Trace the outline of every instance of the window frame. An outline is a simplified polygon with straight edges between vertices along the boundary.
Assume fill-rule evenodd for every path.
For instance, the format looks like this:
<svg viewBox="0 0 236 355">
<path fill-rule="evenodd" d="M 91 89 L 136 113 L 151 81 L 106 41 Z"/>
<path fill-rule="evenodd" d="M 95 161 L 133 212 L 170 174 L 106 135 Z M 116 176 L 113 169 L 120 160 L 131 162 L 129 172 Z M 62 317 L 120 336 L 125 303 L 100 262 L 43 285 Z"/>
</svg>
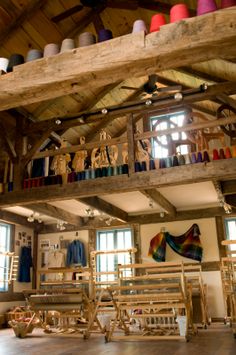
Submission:
<svg viewBox="0 0 236 355">
<path fill-rule="evenodd" d="M 0 291 L 0 302 L 9 302 L 18 300 L 22 300 L 24 299 L 23 295 L 18 293 L 14 293 L 13 284 L 12 282 L 9 286 L 7 291 Z M 15 234 L 15 225 L 1 220 L 0 223 L 2 224 L 6 224 L 10 226 L 10 236 L 9 251 L 14 252 Z"/>
<path fill-rule="evenodd" d="M 131 247 L 129 248 L 134 248 L 135 244 L 135 236 L 134 231 L 132 227 L 125 227 L 123 228 L 116 228 L 102 229 L 96 230 L 95 248 L 98 253 L 99 251 L 99 250 L 103 250 L 105 249 L 98 249 L 98 237 L 100 233 L 107 233 L 112 232 L 114 233 L 113 238 L 117 236 L 118 232 L 123 231 L 123 232 L 128 231 L 130 231 L 131 235 Z M 96 262 L 95 260 L 96 266 L 96 270 L 97 272 L 101 272 L 101 267 L 100 269 L 101 262 L 100 264 L 100 259 L 102 256 L 106 256 L 103 254 L 102 253 L 99 257 L 99 253 L 96 256 Z M 115 261 L 117 261 L 118 257 L 116 253 L 114 260 L 114 265 L 118 265 L 118 261 L 117 264 Z M 132 255 L 132 259 L 131 263 L 135 262 L 135 257 L 136 256 Z M 107 249 L 110 250 L 119 250 L 118 248 L 114 248 L 112 249 Z M 106 254 L 106 255 L 110 255 L 108 254 L 110 253 Z"/>
<path fill-rule="evenodd" d="M 188 154 L 195 150 L 195 144 L 189 140 L 187 136 L 186 135 L 186 139 L 182 139 L 182 134 L 186 132 L 178 132 L 179 136 L 179 138 L 175 140 L 176 139 L 171 138 L 171 142 L 168 142 L 168 136 L 171 136 L 176 133 L 172 133 L 171 135 L 164 135 L 160 137 L 165 137 L 167 141 L 167 147 L 165 148 L 160 145 L 162 144 L 158 144 L 161 149 L 167 149 L 167 155 L 166 157 L 178 154 L 182 154 L 177 152 L 177 148 L 182 145 L 186 145 L 190 147 L 189 148 Z M 148 115 L 148 120 L 149 130 L 153 132 L 155 131 L 155 127 L 152 123 L 152 121 L 160 119 L 160 124 L 163 120 L 164 123 L 167 120 L 171 121 L 171 117 L 173 117 L 183 115 L 187 115 L 188 111 L 188 110 L 184 108 L 181 108 L 175 111 L 171 111 L 167 113 L 163 112 L 153 112 Z M 166 158 L 164 157 L 166 156 L 156 156 L 155 151 L 156 150 L 155 146 L 158 146 L 157 139 L 156 141 L 155 137 L 151 139 L 151 145 L 152 153 L 151 153 L 154 159 Z M 171 126 L 171 122 L 170 121 L 169 126 Z M 168 129 L 170 128 L 172 127 L 168 127 Z M 177 126 L 180 127 L 182 126 Z"/>
</svg>

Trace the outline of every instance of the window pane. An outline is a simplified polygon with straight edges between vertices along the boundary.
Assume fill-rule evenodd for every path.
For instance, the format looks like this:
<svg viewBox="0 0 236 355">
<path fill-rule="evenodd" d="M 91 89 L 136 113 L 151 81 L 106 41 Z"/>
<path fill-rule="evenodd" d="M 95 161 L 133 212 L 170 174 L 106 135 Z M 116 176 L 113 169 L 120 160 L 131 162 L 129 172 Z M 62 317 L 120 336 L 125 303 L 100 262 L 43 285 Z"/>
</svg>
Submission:
<svg viewBox="0 0 236 355">
<path fill-rule="evenodd" d="M 104 232 L 97 232 L 97 250 L 107 250 L 105 251 L 121 250 L 131 248 L 133 244 L 132 239 L 132 234 L 130 229 L 115 230 Z M 105 254 L 97 255 L 97 272 L 117 271 L 117 264 L 128 264 L 132 262 L 131 257 L 129 253 L 125 253 L 110 253 Z M 115 281 L 115 274 L 109 274 L 107 275 L 101 275 L 99 279 L 97 277 L 97 281 Z"/>
<path fill-rule="evenodd" d="M 10 251 L 10 226 L 6 224 L 0 224 L 0 291 L 6 291 L 8 290 L 8 286 L 7 279 L 8 281 L 9 261 L 9 257 L 4 255 L 3 253 L 6 252 Z"/>
</svg>

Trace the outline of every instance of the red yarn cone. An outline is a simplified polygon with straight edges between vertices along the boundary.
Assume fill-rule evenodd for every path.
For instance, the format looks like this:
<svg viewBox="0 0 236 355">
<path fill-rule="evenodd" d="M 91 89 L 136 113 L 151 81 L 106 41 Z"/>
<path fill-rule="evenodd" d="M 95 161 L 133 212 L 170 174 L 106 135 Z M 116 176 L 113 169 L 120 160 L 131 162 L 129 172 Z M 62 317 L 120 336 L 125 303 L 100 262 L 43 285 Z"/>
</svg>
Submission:
<svg viewBox="0 0 236 355">
<path fill-rule="evenodd" d="M 232 156 L 231 151 L 229 147 L 226 147 L 225 151 L 225 155 L 226 159 L 228 159 L 232 158 Z"/>
<path fill-rule="evenodd" d="M 213 160 L 219 160 L 220 159 L 219 154 L 217 149 L 213 149 Z"/>
</svg>

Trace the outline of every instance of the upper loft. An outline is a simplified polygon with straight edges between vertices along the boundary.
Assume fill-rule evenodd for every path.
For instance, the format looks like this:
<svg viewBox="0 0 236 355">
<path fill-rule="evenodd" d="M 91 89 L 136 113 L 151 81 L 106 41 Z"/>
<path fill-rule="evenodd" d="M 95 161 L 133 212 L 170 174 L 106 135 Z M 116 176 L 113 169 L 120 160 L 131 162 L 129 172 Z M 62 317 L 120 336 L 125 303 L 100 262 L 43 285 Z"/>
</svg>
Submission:
<svg viewBox="0 0 236 355">
<path fill-rule="evenodd" d="M 177 22 L 169 23 L 169 11 L 176 1 L 101 1 L 97 6 L 76 1 L 23 1 L 19 4 L 12 0 L 7 8 L 4 2 L 1 7 L 3 34 L 1 38 L 1 56 L 9 58 L 14 53 L 20 53 L 25 59 L 32 48 L 43 51 L 47 44 L 54 43 L 60 48 L 63 39 L 70 37 L 76 41 L 74 49 L 15 66 L 12 71 L 0 76 L 1 144 L 1 170 L 4 183 L 11 182 L 10 195 L 7 190 L 0 198 L 1 207 L 63 200 L 67 198 L 86 198 L 108 194 L 157 189 L 163 187 L 209 181 L 220 182 L 233 180 L 235 176 L 235 159 L 215 161 L 205 164 L 202 169 L 193 164 L 166 169 L 136 172 L 135 167 L 137 144 L 146 154 L 145 140 L 152 142 L 155 135 L 149 123 L 152 118 L 167 115 L 165 119 L 167 124 L 171 113 L 186 112 L 186 119 L 182 125 L 188 125 L 187 130 L 176 126 L 175 122 L 165 128 L 167 138 L 180 131 L 178 142 L 174 139 L 165 154 L 172 157 L 177 154 L 182 138 L 181 134 L 187 131 L 189 153 L 207 150 L 212 161 L 214 148 L 220 149 L 235 145 L 235 95 L 236 85 L 235 14 L 236 8 L 232 7 L 196 16 L 196 1 L 186 1 L 190 17 Z M 118 146 L 116 165 L 124 164 L 121 144 L 126 145 L 123 152 L 127 157 L 128 170 L 122 176 L 108 176 L 109 183 L 104 185 L 104 179 L 91 179 L 81 182 L 57 186 L 32 186 L 23 191 L 24 181 L 32 177 L 27 169 L 28 163 L 37 158 L 70 154 L 71 161 L 77 151 L 86 150 L 91 158 L 92 150 L 104 147 Z M 148 29 L 153 15 L 159 12 L 164 13 L 167 24 L 161 27 L 160 31 L 147 34 L 143 31 L 132 33 L 133 24 L 136 19 L 144 20 Z M 79 48 L 78 38 L 81 33 L 90 32 L 97 36 L 104 27 L 111 30 L 114 38 L 109 40 Z M 162 201 L 159 194 L 158 202 L 164 204 L 166 213 L 176 215 L 175 209 Z M 66 142 L 63 150 L 56 149 Z M 121 220 L 130 220 L 123 215 Z"/>
</svg>

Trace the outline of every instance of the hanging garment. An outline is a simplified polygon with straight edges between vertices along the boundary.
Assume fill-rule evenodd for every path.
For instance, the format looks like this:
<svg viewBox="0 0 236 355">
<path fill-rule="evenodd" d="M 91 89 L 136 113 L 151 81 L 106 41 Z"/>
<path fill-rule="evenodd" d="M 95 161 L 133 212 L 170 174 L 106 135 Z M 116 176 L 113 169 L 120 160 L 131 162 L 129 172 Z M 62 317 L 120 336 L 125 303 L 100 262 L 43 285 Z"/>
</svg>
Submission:
<svg viewBox="0 0 236 355">
<path fill-rule="evenodd" d="M 53 268 L 58 268 L 65 267 L 65 255 L 63 252 L 56 250 L 58 251 L 50 251 L 48 254 L 48 258 L 47 267 L 48 269 Z M 62 277 L 60 273 L 48 273 L 50 274 L 46 274 L 45 280 L 48 281 L 52 281 L 61 280 Z"/>
<path fill-rule="evenodd" d="M 26 246 L 23 246 L 21 249 L 20 257 L 19 262 L 19 268 L 18 281 L 21 282 L 31 282 L 30 269 L 32 267 L 32 263 L 31 248 Z"/>
<path fill-rule="evenodd" d="M 84 245 L 81 241 L 77 240 L 74 240 L 74 241 L 70 243 L 67 249 L 67 252 L 66 265 L 69 266 L 73 264 L 81 264 L 82 266 L 86 266 L 86 258 Z"/>
<path fill-rule="evenodd" d="M 149 251 L 148 255 L 158 262 L 165 261 L 166 247 L 167 242 L 171 248 L 177 253 L 182 256 L 199 261 L 202 261 L 202 256 L 203 250 L 199 236 L 200 232 L 199 228 L 197 224 L 193 224 L 188 231 L 183 234 L 179 236 L 173 236 L 166 232 L 162 232 L 158 233 L 155 237 L 151 239 L 150 244 Z"/>
</svg>

